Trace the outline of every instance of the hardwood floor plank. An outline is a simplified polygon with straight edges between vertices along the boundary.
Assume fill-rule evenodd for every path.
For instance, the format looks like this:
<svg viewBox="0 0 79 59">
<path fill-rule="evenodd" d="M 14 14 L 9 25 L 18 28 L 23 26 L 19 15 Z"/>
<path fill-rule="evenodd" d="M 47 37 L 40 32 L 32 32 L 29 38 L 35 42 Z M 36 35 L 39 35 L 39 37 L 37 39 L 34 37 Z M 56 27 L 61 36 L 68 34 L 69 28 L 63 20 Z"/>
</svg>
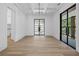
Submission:
<svg viewBox="0 0 79 59">
<path fill-rule="evenodd" d="M 17 41 L 19 42 L 14 42 L 9 38 L 8 44 L 8 48 L 5 50 L 1 52 L 0 53 L 1 56 L 79 56 L 79 53 L 75 51 L 75 50 L 63 43 L 57 40 L 53 37 L 47 36 L 49 37 L 38 36 L 34 37 L 32 36 L 28 36 L 30 37 L 25 37 L 21 40 Z"/>
</svg>

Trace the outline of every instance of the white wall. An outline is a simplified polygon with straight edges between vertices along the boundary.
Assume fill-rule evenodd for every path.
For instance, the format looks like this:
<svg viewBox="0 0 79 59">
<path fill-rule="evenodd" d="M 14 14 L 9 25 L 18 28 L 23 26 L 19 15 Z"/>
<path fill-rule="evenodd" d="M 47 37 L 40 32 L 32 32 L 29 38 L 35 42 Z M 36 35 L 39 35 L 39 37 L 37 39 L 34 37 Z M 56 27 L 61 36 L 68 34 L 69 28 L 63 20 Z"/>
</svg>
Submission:
<svg viewBox="0 0 79 59">
<path fill-rule="evenodd" d="M 18 8 L 16 11 L 16 41 L 17 41 L 26 35 L 26 32 L 27 28 L 26 25 L 27 27 L 27 23 L 26 19 L 27 21 L 26 15 L 24 15 Z"/>
<path fill-rule="evenodd" d="M 26 36 L 33 35 L 34 35 L 34 24 L 33 26 L 34 22 L 33 19 L 33 15 L 29 14 L 31 15 L 28 14 L 28 19 L 26 19 L 26 25 L 27 31 L 26 32 Z"/>
<path fill-rule="evenodd" d="M 48 36 L 53 36 L 53 29 L 55 29 L 51 26 L 53 26 L 53 14 L 49 14 L 45 15 L 45 35 Z"/>
<path fill-rule="evenodd" d="M 76 7 L 76 49 L 79 53 L 79 4 L 77 2 Z"/>
<path fill-rule="evenodd" d="M 7 19 L 6 14 L 7 16 L 6 10 L 7 12 L 6 6 L 4 4 L 0 4 L 0 51 L 5 50 L 3 49 L 7 48 L 7 24 L 6 26 L 7 22 Z"/>
<path fill-rule="evenodd" d="M 57 13 L 56 13 L 53 18 L 52 23 L 53 31 L 52 29 L 53 34 L 52 35 L 59 40 L 60 32 L 60 16 L 59 15 L 61 14 Z"/>
</svg>

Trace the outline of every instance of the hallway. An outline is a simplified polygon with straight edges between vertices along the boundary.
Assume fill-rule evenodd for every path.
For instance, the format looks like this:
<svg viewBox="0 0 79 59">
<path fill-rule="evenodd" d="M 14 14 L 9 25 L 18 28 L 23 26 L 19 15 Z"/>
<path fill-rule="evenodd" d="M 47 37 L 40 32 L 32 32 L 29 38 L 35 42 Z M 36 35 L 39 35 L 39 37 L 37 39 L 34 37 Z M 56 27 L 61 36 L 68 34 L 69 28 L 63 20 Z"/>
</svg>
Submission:
<svg viewBox="0 0 79 59">
<path fill-rule="evenodd" d="M 19 40 L 19 41 L 14 43 L 14 42 L 10 40 L 10 37 L 9 40 L 8 48 L 1 52 L 0 55 L 5 56 L 12 56 L 10 55 L 15 56 L 35 56 L 33 55 L 38 56 L 36 55 L 41 56 L 64 56 L 62 55 L 67 56 L 73 56 L 71 55 L 78 56 L 79 54 L 79 53 L 78 53 L 73 49 L 65 44 L 57 40 L 53 37 L 49 36 L 44 37 L 42 36 L 38 36 L 32 37 L 34 36 L 27 36 L 29 37 L 25 37 L 21 40 Z"/>
</svg>

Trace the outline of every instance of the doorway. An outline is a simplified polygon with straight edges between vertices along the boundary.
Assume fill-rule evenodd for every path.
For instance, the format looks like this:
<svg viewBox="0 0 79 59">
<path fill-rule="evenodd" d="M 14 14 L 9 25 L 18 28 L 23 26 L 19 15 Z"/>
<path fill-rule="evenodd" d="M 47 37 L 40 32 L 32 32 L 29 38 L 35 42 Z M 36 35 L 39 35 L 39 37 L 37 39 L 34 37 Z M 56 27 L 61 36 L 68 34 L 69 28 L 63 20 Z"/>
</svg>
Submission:
<svg viewBox="0 0 79 59">
<path fill-rule="evenodd" d="M 37 36 L 44 36 L 45 34 L 45 19 L 34 19 L 34 35 Z"/>
<path fill-rule="evenodd" d="M 15 10 L 11 9 L 13 8 L 7 7 L 7 37 L 8 41 L 8 45 L 9 47 L 11 43 L 12 44 L 14 42 L 15 36 L 15 19 L 16 13 L 15 15 Z"/>
<path fill-rule="evenodd" d="M 76 49 L 76 42 L 75 38 L 76 26 L 75 22 L 76 18 L 76 4 L 75 4 L 60 14 L 60 40 L 62 41 L 73 48 Z"/>
<path fill-rule="evenodd" d="M 7 10 L 7 34 L 8 38 L 11 38 L 11 29 L 12 17 L 12 12 L 11 8 L 8 7 Z"/>
</svg>

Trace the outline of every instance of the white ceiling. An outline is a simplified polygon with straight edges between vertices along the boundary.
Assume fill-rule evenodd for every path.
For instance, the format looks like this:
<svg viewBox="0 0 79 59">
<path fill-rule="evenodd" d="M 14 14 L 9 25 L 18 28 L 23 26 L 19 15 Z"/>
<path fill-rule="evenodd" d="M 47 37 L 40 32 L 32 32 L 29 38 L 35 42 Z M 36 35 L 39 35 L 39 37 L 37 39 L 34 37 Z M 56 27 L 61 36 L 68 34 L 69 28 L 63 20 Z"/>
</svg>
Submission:
<svg viewBox="0 0 79 59">
<path fill-rule="evenodd" d="M 44 14 L 49 13 L 55 13 L 58 9 L 59 11 L 59 7 L 60 8 L 62 4 L 60 3 L 16 3 L 17 7 L 19 7 L 23 12 L 27 14 L 28 13 L 33 13 L 34 14 L 39 13 L 37 14 L 42 13 Z"/>
</svg>

